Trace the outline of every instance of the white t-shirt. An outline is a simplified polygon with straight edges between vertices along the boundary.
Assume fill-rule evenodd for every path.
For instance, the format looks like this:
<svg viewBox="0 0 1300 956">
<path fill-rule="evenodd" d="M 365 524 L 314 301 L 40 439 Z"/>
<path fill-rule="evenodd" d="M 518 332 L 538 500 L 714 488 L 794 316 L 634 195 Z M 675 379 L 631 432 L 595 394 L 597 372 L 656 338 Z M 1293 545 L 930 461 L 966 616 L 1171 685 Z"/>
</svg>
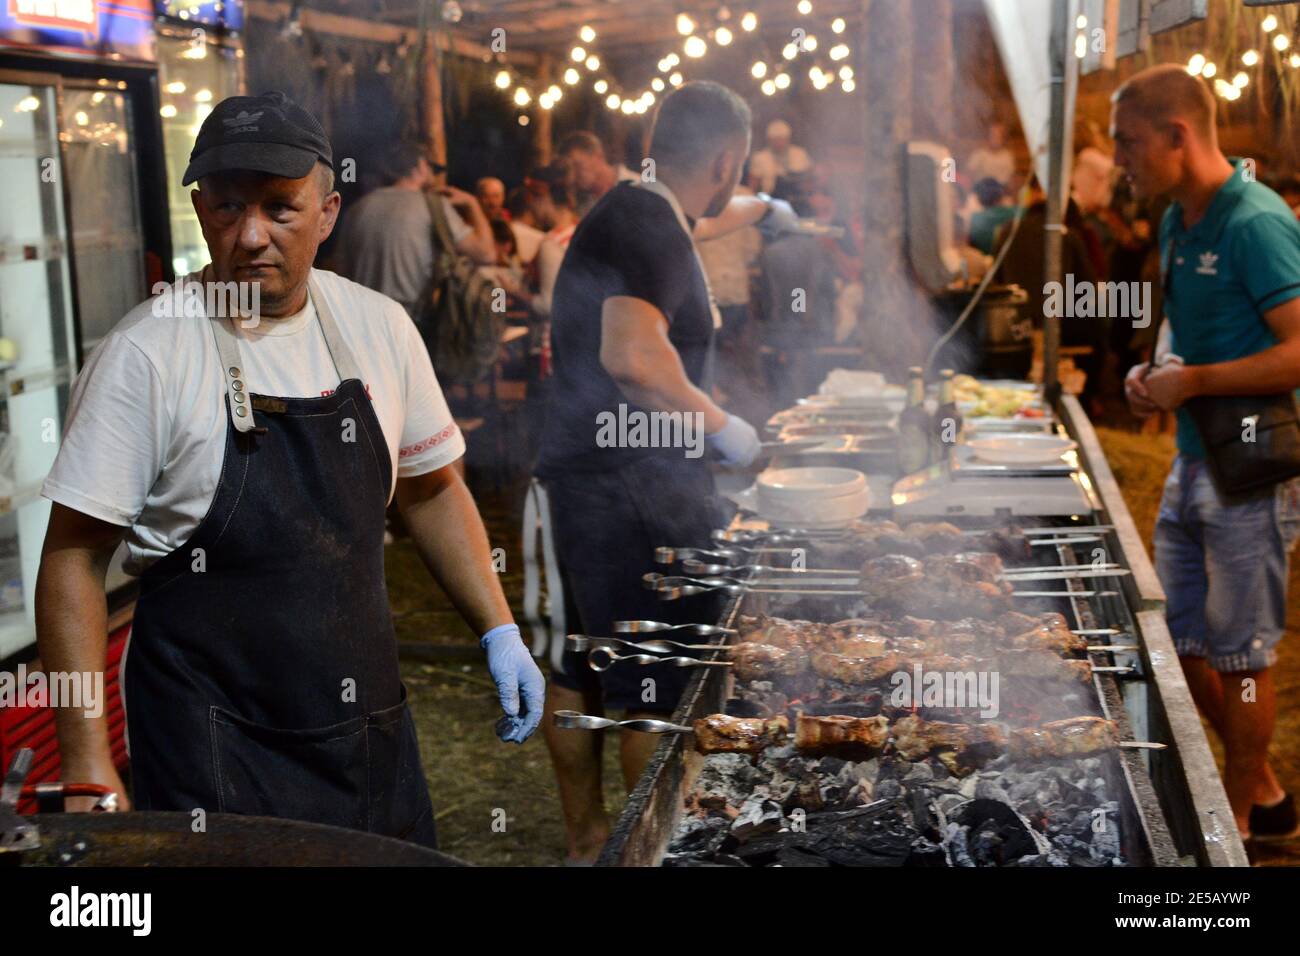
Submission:
<svg viewBox="0 0 1300 956">
<path fill-rule="evenodd" d="M 152 298 L 134 308 L 94 350 L 74 383 L 62 446 L 41 491 L 45 497 L 100 520 L 127 527 L 125 571 L 136 574 L 186 541 L 212 505 L 223 462 L 228 421 L 221 363 L 209 318 L 154 313 Z M 392 299 L 328 271 L 311 270 L 359 367 L 389 448 L 395 479 L 427 473 L 457 460 L 464 452 L 465 442 L 450 413 L 417 330 L 403 308 Z M 264 320 L 254 329 L 235 323 L 248 391 L 280 397 L 319 397 L 335 391 L 339 379 L 310 299 L 306 308 L 295 316 Z"/>
</svg>

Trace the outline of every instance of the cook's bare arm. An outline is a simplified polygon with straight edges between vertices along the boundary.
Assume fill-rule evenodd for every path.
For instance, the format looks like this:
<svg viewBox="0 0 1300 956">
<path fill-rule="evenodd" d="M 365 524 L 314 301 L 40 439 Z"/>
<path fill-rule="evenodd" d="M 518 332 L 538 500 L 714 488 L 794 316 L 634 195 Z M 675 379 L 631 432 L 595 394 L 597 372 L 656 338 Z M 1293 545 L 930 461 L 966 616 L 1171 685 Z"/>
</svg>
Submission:
<svg viewBox="0 0 1300 956">
<path fill-rule="evenodd" d="M 769 202 L 757 196 L 733 195 L 721 213 L 714 217 L 702 218 L 698 220 L 693 231 L 693 236 L 696 241 L 705 241 L 723 236 L 733 231 L 758 222 L 769 211 Z"/>
<path fill-rule="evenodd" d="M 455 467 L 450 465 L 422 475 L 397 479 L 396 500 L 422 560 L 469 626 L 479 637 L 498 625 L 511 623 L 513 619 L 498 576 L 493 567 L 488 537 L 474 500 Z"/>
<path fill-rule="evenodd" d="M 1263 318 L 1279 340 L 1278 344 L 1242 359 L 1204 365 L 1187 366 L 1192 379 L 1191 391 L 1193 395 L 1231 395 L 1268 394 L 1300 388 L 1300 298 L 1294 298 L 1265 312 Z"/>
<path fill-rule="evenodd" d="M 106 666 L 107 626 L 106 573 L 113 554 L 126 530 L 56 503 L 52 506 L 42 553 L 35 593 L 35 612 L 38 654 L 46 672 L 103 673 Z M 55 714 L 64 781 L 100 783 L 119 792 L 121 809 L 127 809 L 122 782 L 113 766 L 107 716 L 89 717 L 80 708 L 57 708 Z M 91 800 L 69 801 L 69 810 L 88 809 Z"/>
<path fill-rule="evenodd" d="M 692 384 L 683 367 L 680 356 L 668 336 L 668 321 L 660 310 L 645 300 L 627 296 L 615 296 L 604 301 L 602 312 L 600 359 L 602 365 L 632 402 L 650 411 L 702 413 L 706 434 L 716 433 L 726 425 L 728 416 L 705 392 Z"/>
</svg>

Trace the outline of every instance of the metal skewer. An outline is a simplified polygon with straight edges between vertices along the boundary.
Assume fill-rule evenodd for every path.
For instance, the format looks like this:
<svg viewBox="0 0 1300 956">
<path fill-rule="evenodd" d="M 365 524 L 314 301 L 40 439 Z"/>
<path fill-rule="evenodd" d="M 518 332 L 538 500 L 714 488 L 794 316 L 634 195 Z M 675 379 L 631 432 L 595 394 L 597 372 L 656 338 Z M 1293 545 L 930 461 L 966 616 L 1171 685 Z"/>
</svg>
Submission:
<svg viewBox="0 0 1300 956">
<path fill-rule="evenodd" d="M 671 733 L 694 734 L 694 727 L 654 719 L 638 719 L 619 721 L 591 715 L 586 715 L 570 710 L 560 710 L 553 713 L 554 726 L 564 729 L 599 730 L 610 729 L 625 729 L 649 733 Z M 1167 744 L 1149 741 L 1119 741 L 1117 747 L 1127 749 L 1138 749 L 1161 750 L 1167 749 Z"/>
<path fill-rule="evenodd" d="M 718 644 L 686 644 L 665 640 L 654 639 L 640 642 L 633 642 L 611 637 L 599 637 L 577 634 L 566 635 L 566 650 L 581 653 L 585 653 L 596 647 L 613 647 L 658 654 L 671 654 L 682 651 L 709 651 L 734 645 Z"/>
<path fill-rule="evenodd" d="M 604 672 L 618 662 L 627 662 L 641 665 L 662 664 L 678 667 L 734 667 L 733 661 L 711 661 L 683 656 L 672 656 L 664 657 L 647 654 L 621 655 L 616 653 L 611 648 L 598 646 L 590 649 L 587 656 L 588 665 L 593 671 Z"/>
<path fill-rule="evenodd" d="M 670 631 L 688 632 L 700 637 L 707 637 L 737 633 L 736 628 L 729 628 L 716 625 L 691 623 L 672 625 L 657 621 L 641 620 L 624 620 L 613 622 L 612 629 L 614 633 L 656 633 Z"/>
<path fill-rule="evenodd" d="M 802 576 L 804 584 L 824 583 L 816 580 L 818 576 L 859 578 L 861 571 L 845 569 L 795 569 L 754 564 L 738 565 L 711 564 L 692 559 L 682 561 L 682 570 L 689 576 L 726 576 L 742 572 L 757 575 L 789 575 Z M 1005 571 L 998 577 L 1006 581 L 1072 580 L 1091 578 L 1128 576 L 1130 572 L 1113 564 L 1101 568 L 1084 564 L 1083 566 L 1059 566 L 1055 568 L 1028 568 Z M 754 580 L 755 584 L 786 583 L 795 583 L 794 579 L 782 579 L 778 577 L 773 581 Z"/>
</svg>

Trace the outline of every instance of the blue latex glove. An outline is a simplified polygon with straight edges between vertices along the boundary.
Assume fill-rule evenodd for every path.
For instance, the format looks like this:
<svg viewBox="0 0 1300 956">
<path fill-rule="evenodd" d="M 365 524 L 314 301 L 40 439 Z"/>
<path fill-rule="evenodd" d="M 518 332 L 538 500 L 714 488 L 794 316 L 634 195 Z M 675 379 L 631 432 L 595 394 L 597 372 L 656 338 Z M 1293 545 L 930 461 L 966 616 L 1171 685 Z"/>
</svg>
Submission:
<svg viewBox="0 0 1300 956">
<path fill-rule="evenodd" d="M 749 423 L 734 415 L 729 415 L 726 423 L 723 428 L 714 434 L 705 436 L 707 445 L 719 454 L 722 465 L 744 467 L 752 463 L 761 451 L 760 442 L 756 431 Z"/>
<path fill-rule="evenodd" d="M 518 626 L 512 623 L 493 628 L 481 638 L 480 643 L 487 653 L 488 668 L 497 688 L 504 715 L 496 724 L 497 735 L 504 742 L 522 743 L 539 727 L 543 713 L 545 686 L 544 678 L 523 641 Z M 523 714 L 520 713 L 520 694 L 523 698 Z"/>
<path fill-rule="evenodd" d="M 769 209 L 768 213 L 760 219 L 757 225 L 761 235 L 765 240 L 770 241 L 785 233 L 800 231 L 800 219 L 790 203 L 784 200 L 768 198 Z"/>
</svg>

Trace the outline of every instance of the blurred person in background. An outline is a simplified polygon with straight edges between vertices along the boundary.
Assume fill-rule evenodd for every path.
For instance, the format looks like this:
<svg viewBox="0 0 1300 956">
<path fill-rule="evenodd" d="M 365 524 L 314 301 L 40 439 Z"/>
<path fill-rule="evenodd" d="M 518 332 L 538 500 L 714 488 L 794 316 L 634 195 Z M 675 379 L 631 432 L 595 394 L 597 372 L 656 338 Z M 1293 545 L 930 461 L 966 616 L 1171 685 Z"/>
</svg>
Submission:
<svg viewBox="0 0 1300 956">
<path fill-rule="evenodd" d="M 980 208 L 972 214 L 969 220 L 969 239 L 972 246 L 987 255 L 993 255 L 995 248 L 995 239 L 998 229 L 1014 217 L 1016 208 L 1004 185 L 992 177 L 985 177 L 974 184 L 973 192 Z"/>
<path fill-rule="evenodd" d="M 454 187 L 437 185 L 435 175 L 422 147 L 402 142 L 391 149 L 383 163 L 388 184 L 364 196 L 344 217 L 339 252 L 345 276 L 397 300 L 414 319 L 421 313 L 424 296 L 433 277 L 435 244 L 433 216 L 426 194 L 441 195 L 442 207 L 456 251 L 483 266 L 496 262 L 497 252 L 489 222 L 474 196 Z"/>
<path fill-rule="evenodd" d="M 483 177 L 476 182 L 475 195 L 481 208 L 488 219 L 503 218 L 509 219 L 509 213 L 505 209 L 506 191 L 504 183 L 500 179 L 493 177 Z"/>
<path fill-rule="evenodd" d="M 517 251 L 521 261 L 527 267 L 533 267 L 545 230 L 529 208 L 529 192 L 526 184 L 511 189 L 506 198 L 505 209 L 510 215 L 510 225 L 515 237 Z"/>
<path fill-rule="evenodd" d="M 1004 186 L 1009 185 L 1016 170 L 1015 158 L 1007 145 L 1007 125 L 999 120 L 995 120 L 988 125 L 985 141 L 970 154 L 963 171 L 973 183 L 985 178 L 992 178 Z"/>
<path fill-rule="evenodd" d="M 572 175 L 572 182 L 577 198 L 577 210 L 580 217 L 584 215 L 619 181 L 635 181 L 639 177 L 622 165 L 616 167 L 609 162 L 602 142 L 595 134 L 588 131 L 577 131 L 564 138 L 556 151 L 557 158 L 567 163 Z"/>
<path fill-rule="evenodd" d="M 758 380 L 755 348 L 748 346 L 752 272 L 762 246 L 762 236 L 755 226 L 747 225 L 723 235 L 697 241 L 700 258 L 721 315 L 721 325 L 716 338 L 716 377 L 719 401 L 725 401 L 742 386 L 753 387 Z M 737 187 L 736 195 L 752 195 L 752 191 L 742 184 Z"/>
<path fill-rule="evenodd" d="M 566 162 L 557 161 L 530 174 L 529 206 L 536 220 L 544 224 L 546 228 L 537 257 L 537 279 L 538 293 L 533 302 L 534 311 L 541 316 L 549 316 L 555 285 L 565 253 L 579 221 L 576 209 L 576 200 L 571 184 L 571 173 Z"/>
<path fill-rule="evenodd" d="M 749 185 L 757 192 L 772 194 L 777 187 L 778 180 L 785 176 L 811 172 L 813 164 L 808 152 L 792 142 L 792 128 L 785 120 L 777 119 L 769 123 L 765 132 L 765 147 L 755 151 L 750 160 Z"/>
</svg>

